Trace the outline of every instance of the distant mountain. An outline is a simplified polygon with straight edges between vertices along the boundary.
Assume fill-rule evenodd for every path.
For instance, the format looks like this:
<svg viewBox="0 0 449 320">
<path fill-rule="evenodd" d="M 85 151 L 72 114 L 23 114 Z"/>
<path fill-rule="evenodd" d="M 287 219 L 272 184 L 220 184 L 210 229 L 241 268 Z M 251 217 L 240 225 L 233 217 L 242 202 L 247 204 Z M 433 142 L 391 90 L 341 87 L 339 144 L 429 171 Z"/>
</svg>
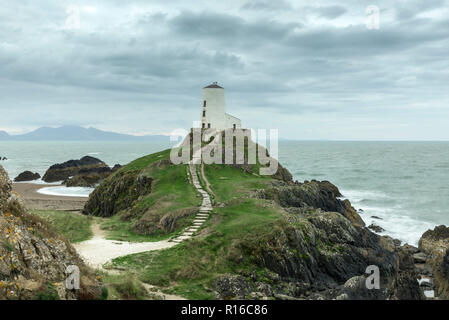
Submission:
<svg viewBox="0 0 449 320">
<path fill-rule="evenodd" d="M 169 136 L 161 135 L 155 135 L 137 136 L 105 131 L 93 128 L 85 128 L 77 126 L 63 126 L 58 128 L 42 127 L 29 133 L 17 135 L 10 135 L 4 131 L 0 131 L 0 141 L 138 141 L 161 142 L 169 142 Z"/>
</svg>

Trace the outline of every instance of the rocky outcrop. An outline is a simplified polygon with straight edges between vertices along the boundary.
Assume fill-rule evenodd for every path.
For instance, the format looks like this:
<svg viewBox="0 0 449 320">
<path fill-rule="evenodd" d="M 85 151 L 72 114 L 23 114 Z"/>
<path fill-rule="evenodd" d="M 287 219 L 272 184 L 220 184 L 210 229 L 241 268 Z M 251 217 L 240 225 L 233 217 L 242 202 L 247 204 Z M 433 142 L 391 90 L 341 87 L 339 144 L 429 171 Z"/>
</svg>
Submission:
<svg viewBox="0 0 449 320">
<path fill-rule="evenodd" d="M 101 295 L 101 284 L 91 270 L 87 268 L 68 241 L 53 232 L 44 221 L 33 215 L 28 214 L 17 197 L 11 193 L 11 182 L 2 167 L 0 165 L 0 299 L 98 299 Z M 77 266 L 80 271 L 80 290 L 71 290 L 66 288 L 65 281 L 67 277 L 66 270 L 68 266 Z"/>
<path fill-rule="evenodd" d="M 368 226 L 369 229 L 374 231 L 378 233 L 381 233 L 385 231 L 386 230 L 381 227 L 373 223 Z"/>
<path fill-rule="evenodd" d="M 434 228 L 434 230 L 428 230 L 424 233 L 419 241 L 419 250 L 426 254 L 425 255 L 417 256 L 424 268 L 426 264 L 431 267 L 426 270 L 433 273 L 436 296 L 446 299 L 449 299 L 449 227 L 441 225 Z"/>
<path fill-rule="evenodd" d="M 351 221 L 354 225 L 361 226 L 365 226 L 364 222 L 348 200 L 341 200 L 339 199 L 342 195 L 336 186 L 327 181 L 319 181 L 314 180 L 310 181 L 306 181 L 303 183 L 297 182 L 288 184 L 280 182 L 274 184 L 271 188 L 260 190 L 258 196 L 265 199 L 270 199 L 275 201 L 283 207 L 287 207 L 300 208 L 304 209 L 311 208 L 319 208 L 325 211 L 339 212 L 341 214 Z"/>
<path fill-rule="evenodd" d="M 120 211 L 132 207 L 133 203 L 142 196 L 146 195 L 150 193 L 153 179 L 139 172 L 118 172 L 110 179 L 105 181 L 93 191 L 84 207 L 83 212 L 84 214 L 105 217 L 109 217 L 116 214 Z"/>
<path fill-rule="evenodd" d="M 64 181 L 70 178 L 79 174 L 86 174 L 90 173 L 97 172 L 101 173 L 106 171 L 110 171 L 110 168 L 102 161 L 96 158 L 88 156 L 86 156 L 78 160 L 70 160 L 66 162 L 60 164 L 56 164 L 50 167 L 43 176 L 43 180 L 50 183 L 60 181 Z"/>
<path fill-rule="evenodd" d="M 353 224 L 338 212 L 324 212 L 320 210 L 310 210 L 306 212 L 290 212 L 286 217 L 286 221 L 270 226 L 271 232 L 267 232 L 262 238 L 250 233 L 244 238 L 234 242 L 229 251 L 234 255 L 228 258 L 235 260 L 235 264 L 244 263 L 244 257 L 253 257 L 253 263 L 269 273 L 253 272 L 237 275 L 222 275 L 215 280 L 213 288 L 218 299 L 274 298 L 283 299 L 424 299 L 423 293 L 418 284 L 412 256 L 404 247 L 400 247 L 394 239 L 377 235 L 364 228 Z M 366 286 L 366 280 L 370 274 L 366 273 L 369 266 L 378 266 L 380 289 L 371 289 Z"/>
<path fill-rule="evenodd" d="M 21 182 L 32 181 L 40 179 L 41 177 L 39 173 L 34 173 L 30 171 L 25 171 L 21 173 L 16 177 L 14 179 L 15 182 Z"/>
<path fill-rule="evenodd" d="M 119 164 L 115 164 L 111 170 L 113 171 L 111 172 L 115 172 L 122 168 L 122 165 Z"/>
<path fill-rule="evenodd" d="M 43 180 L 47 182 L 52 182 L 63 181 L 63 184 L 69 187 L 94 187 L 117 170 L 121 168 L 121 166 L 117 164 L 111 169 L 102 161 L 96 158 L 87 156 L 77 160 L 72 160 L 51 166 L 44 175 Z"/>
</svg>

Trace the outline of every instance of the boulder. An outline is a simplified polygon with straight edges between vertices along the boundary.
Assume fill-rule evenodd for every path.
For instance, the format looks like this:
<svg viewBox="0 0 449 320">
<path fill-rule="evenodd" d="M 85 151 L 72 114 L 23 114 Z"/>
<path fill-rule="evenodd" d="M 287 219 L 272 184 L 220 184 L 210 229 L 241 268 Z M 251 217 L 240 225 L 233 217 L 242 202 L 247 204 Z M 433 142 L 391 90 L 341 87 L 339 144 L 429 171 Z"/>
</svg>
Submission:
<svg viewBox="0 0 449 320">
<path fill-rule="evenodd" d="M 88 156 L 86 156 L 78 160 L 71 160 L 60 164 L 56 164 L 52 166 L 47 170 L 42 179 L 46 182 L 52 183 L 50 182 L 64 181 L 72 177 L 80 174 L 99 173 L 111 172 L 111 169 L 102 161 L 96 158 Z"/>
<path fill-rule="evenodd" d="M 115 172 L 118 171 L 121 167 L 122 169 L 122 165 L 118 164 L 115 164 L 111 170 L 113 171 L 111 172 Z"/>
<path fill-rule="evenodd" d="M 414 254 L 413 253 L 414 263 L 426 263 L 426 262 L 428 258 L 428 256 L 423 252 L 419 252 Z"/>
<path fill-rule="evenodd" d="M 373 223 L 374 224 L 369 225 L 368 228 L 378 233 L 380 233 L 386 230 L 381 227 Z"/>
<path fill-rule="evenodd" d="M 14 179 L 15 182 L 21 182 L 32 181 L 40 179 L 41 177 L 39 173 L 34 173 L 30 171 L 25 171 L 21 173 L 16 177 Z"/>
<path fill-rule="evenodd" d="M 419 249 L 426 254 L 427 258 L 425 261 L 432 269 L 434 277 L 434 282 L 436 295 L 449 300 L 449 228 L 443 225 L 439 225 L 432 230 L 427 230 L 422 236 L 419 241 Z"/>
</svg>

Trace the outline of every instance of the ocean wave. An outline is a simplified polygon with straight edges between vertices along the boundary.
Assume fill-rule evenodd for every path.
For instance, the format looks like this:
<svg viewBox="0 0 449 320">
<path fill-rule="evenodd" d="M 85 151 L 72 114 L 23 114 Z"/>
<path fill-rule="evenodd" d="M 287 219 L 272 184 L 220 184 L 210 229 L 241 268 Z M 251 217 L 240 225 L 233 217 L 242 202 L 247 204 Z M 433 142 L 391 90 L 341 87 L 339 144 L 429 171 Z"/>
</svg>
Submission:
<svg viewBox="0 0 449 320">
<path fill-rule="evenodd" d="M 413 217 L 399 204 L 395 203 L 397 200 L 382 192 L 376 191 L 347 190 L 342 191 L 343 197 L 350 200 L 353 206 L 357 209 L 362 209 L 359 213 L 366 225 L 374 224 L 379 226 L 386 231 L 377 234 L 388 235 L 405 243 L 417 246 L 420 238 L 426 230 L 434 228 L 436 224 L 426 221 L 417 219 Z M 378 217 L 381 219 L 371 218 L 374 216 Z"/>
<path fill-rule="evenodd" d="M 88 197 L 90 194 L 94 189 L 95 188 L 79 187 L 67 187 L 61 186 L 59 187 L 48 187 L 37 190 L 38 193 L 46 195 L 58 196 L 75 197 Z"/>
<path fill-rule="evenodd" d="M 52 182 L 50 183 L 46 182 L 41 179 L 37 179 L 39 180 L 28 181 L 18 182 L 13 182 L 18 184 L 22 183 L 26 184 L 27 183 L 43 185 L 50 185 L 61 184 L 64 182 L 62 181 Z"/>
<path fill-rule="evenodd" d="M 357 203 L 368 200 L 381 200 L 392 199 L 390 196 L 384 193 L 379 191 L 361 190 L 343 190 L 339 191 L 341 192 L 343 196 L 341 197 L 351 201 L 351 203 Z"/>
</svg>

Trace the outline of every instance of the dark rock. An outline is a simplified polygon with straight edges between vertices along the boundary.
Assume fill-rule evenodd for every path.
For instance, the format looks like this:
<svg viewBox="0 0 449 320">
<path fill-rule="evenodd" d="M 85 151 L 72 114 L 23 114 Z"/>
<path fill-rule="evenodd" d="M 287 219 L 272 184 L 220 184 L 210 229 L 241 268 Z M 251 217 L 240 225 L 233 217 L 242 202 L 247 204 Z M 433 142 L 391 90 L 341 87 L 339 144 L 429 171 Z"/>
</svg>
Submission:
<svg viewBox="0 0 449 320">
<path fill-rule="evenodd" d="M 390 289 L 390 295 L 389 299 L 394 300 L 424 300 L 425 298 L 423 291 L 420 287 L 418 281 L 417 282 L 418 275 L 415 268 L 412 256 L 408 252 L 408 251 L 401 247 L 398 253 L 398 271 L 396 275 L 393 279 Z"/>
<path fill-rule="evenodd" d="M 86 214 L 104 217 L 108 217 L 114 215 L 120 211 L 131 207 L 134 202 L 140 197 L 150 193 L 153 179 L 137 172 L 117 172 L 112 178 L 105 181 L 93 191 L 83 209 L 83 213 Z"/>
<path fill-rule="evenodd" d="M 449 228 L 443 225 L 441 225 L 434 228 L 434 230 L 427 230 L 422 236 L 419 241 L 419 249 L 427 255 L 427 263 L 433 271 L 435 290 L 436 295 L 444 299 L 449 299 Z"/>
<path fill-rule="evenodd" d="M 237 275 L 224 275 L 216 279 L 213 284 L 213 289 L 217 292 L 216 294 L 217 298 L 222 300 L 235 299 L 245 299 L 254 289 L 247 281 L 244 277 Z"/>
<path fill-rule="evenodd" d="M 60 164 L 56 164 L 50 167 L 44 175 L 43 180 L 50 183 L 60 181 L 64 181 L 74 176 L 81 174 L 97 173 L 101 174 L 102 173 L 111 172 L 111 170 L 105 163 L 98 159 L 89 156 L 85 156 L 79 160 L 71 160 Z"/>
<path fill-rule="evenodd" d="M 423 275 L 431 277 L 433 276 L 433 274 L 431 266 L 428 264 L 415 264 L 415 269 L 417 273 Z"/>
<path fill-rule="evenodd" d="M 364 275 L 360 276 L 356 276 L 351 278 L 344 283 L 342 290 L 343 293 L 336 297 L 337 300 L 385 300 L 387 296 L 385 289 L 374 289 L 376 288 L 368 289 L 366 283 L 367 277 Z"/>
<path fill-rule="evenodd" d="M 375 224 L 372 224 L 368 226 L 368 228 L 378 233 L 380 233 L 384 231 L 386 230 L 381 227 Z"/>
<path fill-rule="evenodd" d="M 432 280 L 430 279 L 423 279 L 425 280 L 421 280 L 419 285 L 420 285 L 421 288 L 423 288 L 423 290 L 432 290 L 434 289 L 434 285 Z"/>
<path fill-rule="evenodd" d="M 406 244 L 402 247 L 404 247 L 404 250 L 408 251 L 410 254 L 414 254 L 419 252 L 419 249 L 418 248 L 408 244 Z"/>
<path fill-rule="evenodd" d="M 121 168 L 122 168 L 122 165 L 118 164 L 115 164 L 113 168 L 112 167 L 112 172 L 115 172 Z"/>
<path fill-rule="evenodd" d="M 244 256 L 254 256 L 256 264 L 263 269 L 267 269 L 279 276 L 278 284 L 287 285 L 293 281 L 297 284 L 295 290 L 289 289 L 288 293 L 280 293 L 296 298 L 303 297 L 307 299 L 352 299 L 385 299 L 390 297 L 397 299 L 408 298 L 419 299 L 424 298 L 416 280 L 417 276 L 413 264 L 412 256 L 395 243 L 394 239 L 378 236 L 367 229 L 356 226 L 339 213 L 317 211 L 298 216 L 294 222 L 272 228 L 273 230 L 264 235 L 263 239 L 258 238 L 253 244 L 249 235 L 240 250 L 231 247 L 229 251 L 242 253 L 235 256 L 235 263 L 241 263 Z M 364 283 L 366 268 L 370 265 L 375 265 L 379 267 L 381 283 L 381 289 L 369 292 Z M 226 294 L 217 290 L 217 294 L 222 297 L 231 298 L 229 289 Z M 246 284 L 237 288 L 246 288 L 245 294 L 253 289 Z M 361 276 L 357 281 L 348 279 Z M 237 241 L 233 246 L 239 245 Z"/>
<path fill-rule="evenodd" d="M 384 220 L 383 219 L 377 216 L 371 216 L 371 218 L 380 220 Z"/>
<path fill-rule="evenodd" d="M 265 190 L 260 190 L 259 197 L 266 199 L 274 200 L 282 206 L 285 207 L 294 207 L 305 208 L 310 207 L 315 208 L 319 208 L 325 211 L 338 212 L 347 218 L 354 224 L 360 226 L 365 226 L 364 222 L 348 200 L 337 199 L 342 196 L 337 187 L 328 181 L 319 181 L 313 180 L 310 182 L 301 183 L 297 182 L 291 185 L 278 186 L 274 185 L 271 189 Z"/>
<path fill-rule="evenodd" d="M 37 180 L 41 178 L 40 174 L 38 173 L 34 173 L 30 171 L 25 171 L 21 173 L 13 180 L 16 182 L 21 182 Z"/>
<path fill-rule="evenodd" d="M 420 242 L 425 239 L 426 240 L 436 241 L 443 240 L 448 240 L 449 238 L 449 227 L 447 227 L 443 225 L 439 225 L 434 228 L 434 230 L 427 230 L 422 236 L 420 240 Z"/>
<path fill-rule="evenodd" d="M 413 254 L 414 262 L 417 263 L 426 263 L 426 262 L 428 258 L 428 257 L 425 253 L 421 252 L 420 252 Z"/>
</svg>

